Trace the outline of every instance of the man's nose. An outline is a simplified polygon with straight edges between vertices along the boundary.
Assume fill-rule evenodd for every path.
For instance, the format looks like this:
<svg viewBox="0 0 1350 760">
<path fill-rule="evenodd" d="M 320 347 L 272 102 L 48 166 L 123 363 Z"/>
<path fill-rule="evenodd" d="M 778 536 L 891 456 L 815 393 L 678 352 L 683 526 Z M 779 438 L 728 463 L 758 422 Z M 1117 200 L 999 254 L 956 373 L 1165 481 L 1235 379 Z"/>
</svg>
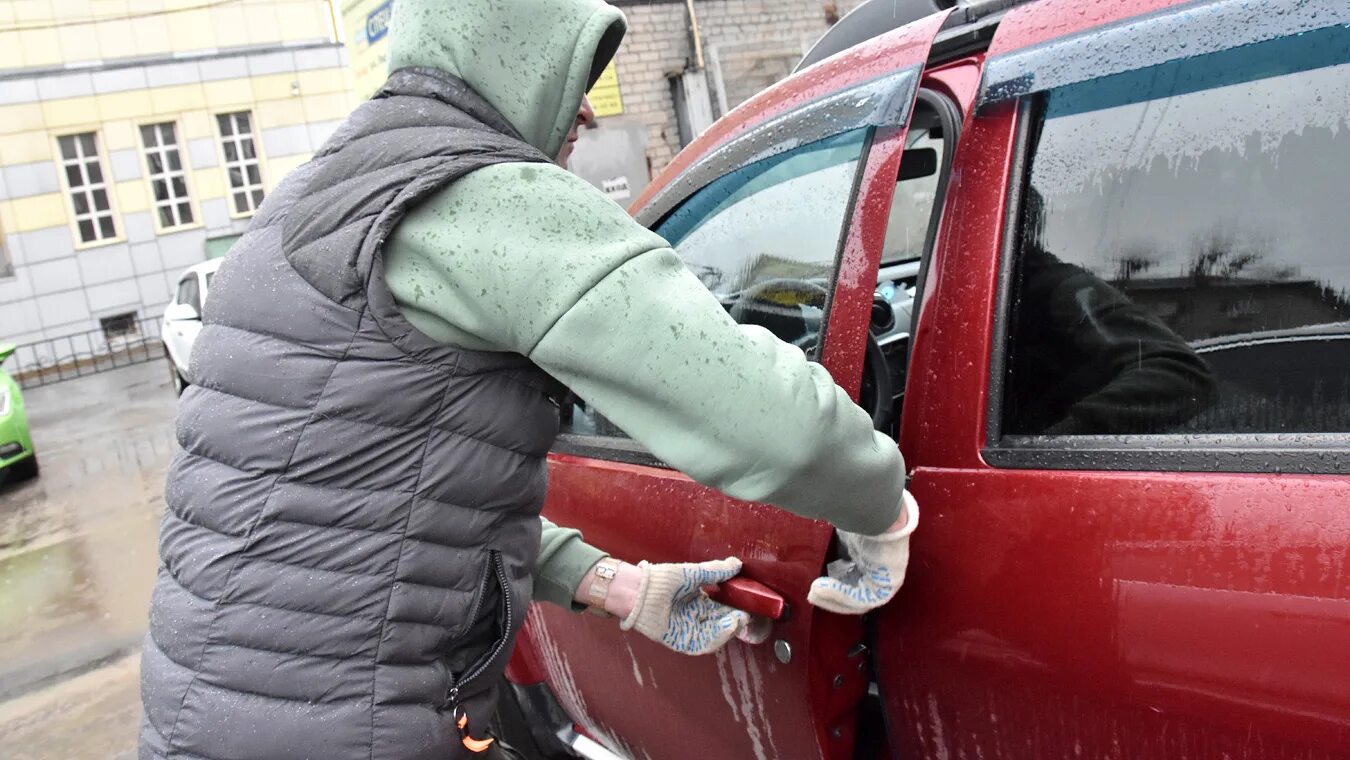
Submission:
<svg viewBox="0 0 1350 760">
<path fill-rule="evenodd" d="M 583 126 L 591 126 L 595 121 L 596 117 L 593 109 L 589 101 L 588 97 L 583 97 L 582 103 L 577 116 L 577 122 Z"/>
</svg>

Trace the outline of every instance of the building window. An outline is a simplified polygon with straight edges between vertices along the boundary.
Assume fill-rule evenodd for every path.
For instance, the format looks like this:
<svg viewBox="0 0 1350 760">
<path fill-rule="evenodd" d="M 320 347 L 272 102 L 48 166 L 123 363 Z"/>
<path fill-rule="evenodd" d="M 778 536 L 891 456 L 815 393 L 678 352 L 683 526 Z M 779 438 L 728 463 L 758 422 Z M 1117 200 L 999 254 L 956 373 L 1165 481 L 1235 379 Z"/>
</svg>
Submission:
<svg viewBox="0 0 1350 760">
<path fill-rule="evenodd" d="M 252 214 L 262 202 L 264 194 L 259 161 L 252 129 L 250 111 L 216 115 L 229 183 L 232 207 L 235 215 L 243 216 Z"/>
<path fill-rule="evenodd" d="M 96 135 L 92 132 L 73 135 L 58 137 L 61 160 L 79 237 L 81 243 L 90 243 L 116 238 L 117 232 L 104 173 L 99 156 Z"/>
<path fill-rule="evenodd" d="M 141 334 L 139 322 L 136 312 L 127 312 L 106 317 L 100 319 L 100 326 L 108 346 L 114 349 L 123 347 L 128 343 L 140 338 Z"/>
<path fill-rule="evenodd" d="M 174 122 L 167 122 L 141 126 L 140 131 L 152 192 L 158 227 L 162 230 L 180 227 L 194 223 L 194 218 Z"/>
</svg>

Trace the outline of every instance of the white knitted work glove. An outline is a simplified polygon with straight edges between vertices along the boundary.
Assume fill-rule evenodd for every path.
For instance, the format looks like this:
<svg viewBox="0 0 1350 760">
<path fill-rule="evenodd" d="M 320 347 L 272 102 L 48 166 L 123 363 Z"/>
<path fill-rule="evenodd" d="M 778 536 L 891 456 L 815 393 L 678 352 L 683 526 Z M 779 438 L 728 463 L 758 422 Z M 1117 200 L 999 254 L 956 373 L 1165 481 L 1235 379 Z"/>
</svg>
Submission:
<svg viewBox="0 0 1350 760">
<path fill-rule="evenodd" d="M 901 529 L 875 536 L 869 536 L 838 530 L 838 535 L 852 560 L 836 560 L 827 566 L 828 575 L 814 580 L 808 594 L 808 601 L 815 606 L 835 613 L 859 615 L 886 604 L 903 585 L 909 556 L 909 537 L 918 525 L 919 513 L 917 504 L 909 492 L 905 491 L 902 498 L 907 520 Z"/>
<path fill-rule="evenodd" d="M 701 588 L 734 578 L 741 570 L 742 562 L 734 557 L 722 560 L 694 563 L 652 564 L 644 561 L 639 563 L 642 576 L 633 609 L 621 623 L 622 630 L 635 629 L 649 638 L 681 653 L 695 655 L 715 652 L 735 637 L 747 638 L 751 619 L 748 613 L 714 602 Z"/>
</svg>

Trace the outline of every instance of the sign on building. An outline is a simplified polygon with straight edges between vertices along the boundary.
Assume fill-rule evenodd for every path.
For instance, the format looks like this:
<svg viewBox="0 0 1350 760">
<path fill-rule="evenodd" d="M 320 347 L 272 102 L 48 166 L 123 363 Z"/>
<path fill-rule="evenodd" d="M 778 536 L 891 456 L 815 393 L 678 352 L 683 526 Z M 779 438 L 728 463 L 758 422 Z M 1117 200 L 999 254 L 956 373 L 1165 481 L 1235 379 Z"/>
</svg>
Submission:
<svg viewBox="0 0 1350 760">
<path fill-rule="evenodd" d="M 589 99 L 596 117 L 616 116 L 623 113 L 624 108 L 621 96 L 615 61 L 611 60 L 602 72 L 589 94 Z"/>
<path fill-rule="evenodd" d="M 343 3 L 341 14 L 350 66 L 352 71 L 354 92 L 360 100 L 368 99 L 384 82 L 387 76 L 388 54 L 388 35 L 394 0 L 347 0 Z"/>
</svg>

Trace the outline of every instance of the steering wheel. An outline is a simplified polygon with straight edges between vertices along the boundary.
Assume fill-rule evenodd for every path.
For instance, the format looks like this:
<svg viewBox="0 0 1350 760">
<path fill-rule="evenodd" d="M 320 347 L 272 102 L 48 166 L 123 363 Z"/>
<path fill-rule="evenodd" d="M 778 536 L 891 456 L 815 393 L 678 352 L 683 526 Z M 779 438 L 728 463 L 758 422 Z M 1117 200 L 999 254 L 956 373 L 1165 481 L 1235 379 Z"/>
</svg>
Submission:
<svg viewBox="0 0 1350 760">
<path fill-rule="evenodd" d="M 743 290 L 729 309 L 730 316 L 739 324 L 752 324 L 764 327 L 781 339 L 809 353 L 817 346 L 822 326 L 821 321 L 829 294 L 828 289 L 821 283 L 809 280 L 786 278 L 777 278 L 756 283 Z M 893 384 L 886 359 L 875 337 L 869 328 L 867 339 L 858 405 L 870 414 L 875 429 L 884 430 L 890 421 Z M 813 313 L 802 307 L 813 307 Z"/>
<path fill-rule="evenodd" d="M 809 353 L 817 344 L 821 328 L 821 320 L 829 292 L 824 285 L 809 280 L 786 278 L 775 278 L 753 284 L 739 293 L 739 298 L 729 307 L 729 314 L 738 323 L 762 326 L 779 338 Z"/>
</svg>

